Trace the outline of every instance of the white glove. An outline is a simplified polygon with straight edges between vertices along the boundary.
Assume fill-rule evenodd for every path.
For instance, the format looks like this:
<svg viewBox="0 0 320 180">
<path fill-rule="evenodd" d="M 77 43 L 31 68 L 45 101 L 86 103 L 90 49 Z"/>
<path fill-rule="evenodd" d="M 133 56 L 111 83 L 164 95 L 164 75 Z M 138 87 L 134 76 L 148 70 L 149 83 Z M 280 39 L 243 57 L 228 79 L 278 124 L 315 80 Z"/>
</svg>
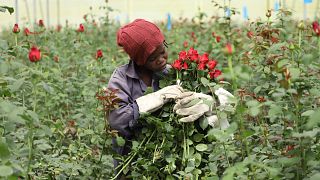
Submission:
<svg viewBox="0 0 320 180">
<path fill-rule="evenodd" d="M 222 88 L 217 89 L 214 93 L 217 95 L 217 96 L 220 103 L 220 106 L 223 107 L 230 106 L 231 104 L 231 99 L 235 97 L 232 94 L 226 90 Z"/>
<path fill-rule="evenodd" d="M 219 120 L 217 116 L 218 115 L 214 115 L 206 117 L 209 125 L 214 128 L 221 128 L 222 130 L 227 129 L 230 125 L 227 119 L 225 118 Z"/>
<path fill-rule="evenodd" d="M 213 127 L 216 128 L 226 129 L 230 126 L 228 120 L 225 118 L 219 120 L 217 116 L 218 115 L 213 115 L 212 107 L 214 103 L 213 97 L 202 93 L 186 92 L 180 95 L 177 99 L 176 104 L 174 107 L 174 111 L 177 114 L 183 116 L 187 116 L 180 119 L 178 120 L 181 122 L 192 122 L 196 120 L 202 116 L 205 115 L 208 121 L 208 124 Z M 214 92 L 218 97 L 218 99 L 220 103 L 220 107 L 224 108 L 231 105 L 231 103 L 230 99 L 235 97 L 233 95 L 224 89 L 223 88 L 219 88 Z"/>
<path fill-rule="evenodd" d="M 171 100 L 173 100 L 181 94 L 182 94 L 183 90 L 183 89 L 181 86 L 177 85 L 172 85 L 163 88 L 157 91 L 140 97 L 136 99 L 137 104 L 139 108 L 139 113 L 146 113 L 146 112 L 150 113 L 155 111 L 161 108 L 163 105 Z"/>
<path fill-rule="evenodd" d="M 211 112 L 212 106 L 214 102 L 213 97 L 202 93 L 189 92 L 185 92 L 178 96 L 177 99 L 176 103 L 173 109 L 175 113 L 184 117 L 178 120 L 181 122 L 192 122 L 196 120 L 206 113 Z"/>
</svg>

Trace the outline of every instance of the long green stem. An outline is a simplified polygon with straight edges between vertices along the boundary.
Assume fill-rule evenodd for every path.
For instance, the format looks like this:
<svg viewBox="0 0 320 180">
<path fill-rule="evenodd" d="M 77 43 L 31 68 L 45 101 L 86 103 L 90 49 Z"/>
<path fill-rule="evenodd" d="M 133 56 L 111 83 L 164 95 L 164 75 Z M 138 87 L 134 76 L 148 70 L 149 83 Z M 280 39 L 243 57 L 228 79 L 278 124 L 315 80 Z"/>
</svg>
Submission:
<svg viewBox="0 0 320 180">
<path fill-rule="evenodd" d="M 17 35 L 15 33 L 15 43 L 17 47 L 18 42 Z"/>
<path fill-rule="evenodd" d="M 301 42 L 302 30 L 299 29 L 298 34 L 298 44 L 299 50 L 297 62 L 298 64 L 298 68 L 300 64 L 300 60 L 301 48 L 300 50 L 301 46 Z"/>
<path fill-rule="evenodd" d="M 233 90 L 235 91 L 237 88 L 237 86 L 235 74 L 233 68 L 232 60 L 232 56 L 230 54 L 228 57 L 228 67 L 231 75 L 232 81 Z"/>
<path fill-rule="evenodd" d="M 29 130 L 28 135 L 28 146 L 29 150 L 28 155 L 28 162 L 26 176 L 27 174 L 26 178 L 27 176 L 29 180 L 30 179 L 29 174 L 29 173 L 31 170 L 31 162 L 33 158 L 33 129 L 31 123 L 33 122 L 30 122 Z"/>
<path fill-rule="evenodd" d="M 185 133 L 184 124 L 182 124 L 183 130 L 183 159 L 182 160 L 183 164 L 185 164 L 186 158 L 186 140 Z"/>
<path fill-rule="evenodd" d="M 320 36 L 317 37 L 318 41 L 318 55 L 320 59 Z M 318 2 L 319 2 L 319 1 L 318 0 Z"/>
<path fill-rule="evenodd" d="M 113 180 L 117 179 L 117 178 L 122 172 L 130 163 L 139 151 L 138 151 L 142 146 L 146 140 L 147 138 L 146 136 L 140 144 L 137 150 L 137 152 L 136 150 L 134 154 L 132 154 L 132 155 L 126 163 L 122 167 L 119 171 L 111 180 Z M 153 131 L 153 132 L 149 138 L 150 140 L 151 138 L 154 134 L 156 131 Z"/>
</svg>

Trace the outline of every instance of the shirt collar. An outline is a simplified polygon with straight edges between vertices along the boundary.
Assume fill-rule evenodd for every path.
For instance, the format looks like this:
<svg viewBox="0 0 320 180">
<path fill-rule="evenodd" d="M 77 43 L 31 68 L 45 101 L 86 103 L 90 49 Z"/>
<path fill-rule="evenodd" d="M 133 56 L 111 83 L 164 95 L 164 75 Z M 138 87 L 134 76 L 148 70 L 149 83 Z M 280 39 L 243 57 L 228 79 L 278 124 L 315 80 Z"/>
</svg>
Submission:
<svg viewBox="0 0 320 180">
<path fill-rule="evenodd" d="M 127 70 L 126 75 L 132 78 L 139 79 L 140 79 L 136 71 L 135 64 L 131 59 L 130 62 L 129 62 Z"/>
</svg>

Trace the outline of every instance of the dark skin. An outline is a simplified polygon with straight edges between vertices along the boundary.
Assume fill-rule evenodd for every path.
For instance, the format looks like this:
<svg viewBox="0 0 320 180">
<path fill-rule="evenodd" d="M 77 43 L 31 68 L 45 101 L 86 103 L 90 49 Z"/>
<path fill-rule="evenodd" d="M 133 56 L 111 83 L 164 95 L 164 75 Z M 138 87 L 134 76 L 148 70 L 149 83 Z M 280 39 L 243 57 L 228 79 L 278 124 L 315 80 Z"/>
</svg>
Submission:
<svg viewBox="0 0 320 180">
<path fill-rule="evenodd" d="M 168 55 L 166 48 L 164 44 L 160 44 L 155 50 L 148 58 L 146 63 L 144 65 L 140 66 L 137 67 L 139 77 L 140 77 L 147 86 L 150 87 L 152 82 L 152 77 L 153 73 L 161 71 L 165 69 L 167 63 Z"/>
</svg>

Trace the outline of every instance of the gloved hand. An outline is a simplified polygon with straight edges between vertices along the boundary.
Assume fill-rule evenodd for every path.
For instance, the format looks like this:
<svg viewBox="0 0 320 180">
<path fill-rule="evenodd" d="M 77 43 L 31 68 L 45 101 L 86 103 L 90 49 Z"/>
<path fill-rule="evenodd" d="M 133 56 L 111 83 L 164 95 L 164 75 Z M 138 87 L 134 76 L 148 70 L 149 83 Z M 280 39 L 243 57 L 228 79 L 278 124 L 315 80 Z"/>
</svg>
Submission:
<svg viewBox="0 0 320 180">
<path fill-rule="evenodd" d="M 231 101 L 230 100 L 235 97 L 232 94 L 226 90 L 222 88 L 217 89 L 214 93 L 217 95 L 217 96 L 220 103 L 221 108 L 222 107 L 226 107 L 231 105 Z"/>
<path fill-rule="evenodd" d="M 213 97 L 202 93 L 188 92 L 186 92 L 181 94 L 181 95 L 177 97 L 176 103 L 173 109 L 175 113 L 184 117 L 178 120 L 181 122 L 192 122 L 196 120 L 206 113 L 211 112 L 212 107 L 214 103 Z"/>
<path fill-rule="evenodd" d="M 177 97 L 176 105 L 174 106 L 174 110 L 178 115 L 185 116 L 178 121 L 183 122 L 192 122 L 196 120 L 202 116 L 203 115 L 205 115 L 207 119 L 210 126 L 215 127 L 221 127 L 221 129 L 225 129 L 229 127 L 229 123 L 227 119 L 225 118 L 219 120 L 217 116 L 213 114 L 212 107 L 214 105 L 214 101 L 212 97 L 208 95 L 202 94 L 204 93 L 184 92 L 186 93 L 182 93 L 179 97 Z M 220 101 L 220 106 L 222 109 L 226 107 L 231 105 L 230 97 L 231 98 L 235 97 L 230 93 L 222 88 L 218 88 L 214 93 L 218 96 L 219 103 Z"/>
<path fill-rule="evenodd" d="M 177 85 L 172 85 L 163 88 L 157 91 L 140 97 L 136 99 L 137 104 L 139 108 L 139 113 L 144 113 L 148 112 L 149 113 L 153 112 L 161 108 L 163 105 L 171 100 L 173 100 L 181 94 L 182 94 L 183 90 L 183 89 L 181 86 Z"/>
</svg>

